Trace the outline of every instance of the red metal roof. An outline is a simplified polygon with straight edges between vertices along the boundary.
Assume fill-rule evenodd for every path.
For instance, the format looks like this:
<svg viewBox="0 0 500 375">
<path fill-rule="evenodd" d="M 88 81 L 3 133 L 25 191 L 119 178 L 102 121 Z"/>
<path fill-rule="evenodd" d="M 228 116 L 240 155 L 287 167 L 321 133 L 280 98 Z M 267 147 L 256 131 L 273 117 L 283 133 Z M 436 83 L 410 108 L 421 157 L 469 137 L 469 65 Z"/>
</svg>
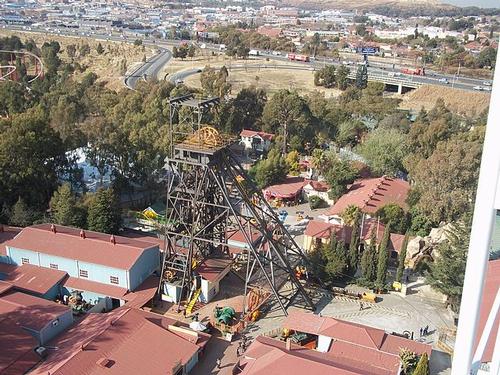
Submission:
<svg viewBox="0 0 500 375">
<path fill-rule="evenodd" d="M 295 330 L 301 332 L 330 337 L 334 339 L 396 355 L 399 354 L 400 348 L 405 347 L 416 353 L 421 354 L 425 352 L 430 355 L 432 348 L 428 345 L 424 344 L 396 336 L 391 335 L 382 330 L 359 324 L 321 316 L 294 310 L 287 317 L 283 323 L 283 327 Z"/>
<path fill-rule="evenodd" d="M 6 249 L 5 242 L 6 242 L 12 239 L 20 232 L 22 228 L 7 226 L 0 224 L 0 256 L 5 256 L 6 254 Z"/>
<path fill-rule="evenodd" d="M 139 286 L 132 292 L 127 293 L 124 297 L 125 300 L 127 300 L 126 306 L 131 307 L 140 308 L 153 298 L 156 293 L 158 289 L 159 283 L 159 276 L 151 275 Z"/>
<path fill-rule="evenodd" d="M 480 309 L 480 314 L 479 323 L 475 345 L 476 348 L 478 344 L 494 302 L 496 295 L 500 285 L 500 259 L 496 260 L 489 261 L 487 274 L 483 291 L 483 296 Z M 497 311 L 496 319 L 492 330 L 490 333 L 484 353 L 483 352 L 482 362 L 491 362 L 495 345 L 495 338 L 497 337 L 500 319 L 500 315 Z"/>
<path fill-rule="evenodd" d="M 305 183 L 304 187 L 308 185 L 310 185 L 315 191 L 322 192 L 327 192 L 330 188 L 330 187 L 326 181 L 306 180 Z"/>
<path fill-rule="evenodd" d="M 201 276 L 208 281 L 213 282 L 217 280 L 221 274 L 222 274 L 226 271 L 228 267 L 230 267 L 233 261 L 232 259 L 216 258 L 208 258 L 201 263 L 195 270 Z"/>
<path fill-rule="evenodd" d="M 340 215 L 348 206 L 353 205 L 359 207 L 363 213 L 374 213 L 383 206 L 390 203 L 394 203 L 406 210 L 408 206 L 406 200 L 410 188 L 409 183 L 403 180 L 384 176 L 379 178 L 365 179 L 358 180 L 353 183 L 346 194 L 343 195 L 331 208 L 326 211 L 326 215 Z"/>
<path fill-rule="evenodd" d="M 3 281 L 0 280 L 0 295 L 11 289 L 14 286 L 11 283 Z"/>
<path fill-rule="evenodd" d="M 301 177 L 288 176 L 284 182 L 280 184 L 273 185 L 268 187 L 264 190 L 264 194 L 266 197 L 281 198 L 293 198 L 300 194 L 305 183 L 305 179 Z"/>
<path fill-rule="evenodd" d="M 0 295 L 0 315 L 3 319 L 9 317 L 15 320 L 19 325 L 36 330 L 41 329 L 51 322 L 70 310 L 67 306 L 50 301 L 20 292 L 16 291 L 11 291 Z"/>
<path fill-rule="evenodd" d="M 71 259 L 81 260 L 80 261 L 103 265 L 120 269 L 130 269 L 145 250 L 155 246 L 153 244 L 129 238 L 118 236 L 111 236 L 107 234 L 89 231 L 84 231 L 84 238 L 80 236 L 82 230 L 58 225 L 54 226 L 50 224 L 41 224 L 25 228 L 13 239 L 6 243 L 7 246 L 35 251 Z M 51 227 L 55 228 L 55 234 L 51 229 Z"/>
<path fill-rule="evenodd" d="M 286 350 L 286 345 L 284 342 L 262 336 L 258 336 L 254 342 L 249 347 L 237 365 L 243 371 L 232 373 L 244 375 L 271 375 L 294 374 L 360 375 L 379 375 L 380 373 L 368 372 L 366 368 L 361 372 L 335 360 L 331 357 L 322 353 L 292 344 L 291 350 Z M 393 373 L 384 372 L 384 374 L 392 375 Z"/>
<path fill-rule="evenodd" d="M 36 339 L 19 325 L 14 317 L 5 318 L 2 313 L 0 320 L 0 373 L 3 375 L 17 375 L 25 373 L 41 360 L 40 358 L 34 351 L 38 344 Z"/>
<path fill-rule="evenodd" d="M 263 139 L 271 141 L 273 139 L 274 135 L 274 134 L 264 132 L 260 131 L 256 131 L 244 129 L 244 130 L 241 131 L 240 136 L 247 137 L 251 137 L 258 136 Z"/>
<path fill-rule="evenodd" d="M 331 237 L 332 233 L 336 233 L 337 240 L 342 241 L 349 243 L 351 238 L 352 228 L 347 226 L 343 226 L 335 224 L 314 220 L 310 220 L 303 234 L 314 238 L 318 238 L 327 239 Z"/>
<path fill-rule="evenodd" d="M 90 314 L 79 324 L 48 344 L 52 346 L 57 346 L 59 350 L 49 352 L 49 356 L 33 370 L 33 374 L 45 375 L 49 372 L 53 375 L 126 374 L 135 374 L 162 375 L 170 373 L 177 363 L 186 364 L 196 353 L 199 349 L 198 345 L 187 340 L 168 328 L 162 316 L 138 310 L 120 308 L 108 314 Z M 193 332 L 193 337 L 199 335 Z"/>
<path fill-rule="evenodd" d="M 46 268 L 28 264 L 24 264 L 16 268 L 9 273 L 6 279 L 9 282 L 18 289 L 29 291 L 42 295 L 48 292 L 52 287 L 60 282 L 67 274 L 65 271 Z"/>
<path fill-rule="evenodd" d="M 126 288 L 121 287 L 114 285 L 110 285 L 106 284 L 75 277 L 68 277 L 64 282 L 63 286 L 82 291 L 92 292 L 106 296 L 123 300 L 128 291 Z"/>
</svg>

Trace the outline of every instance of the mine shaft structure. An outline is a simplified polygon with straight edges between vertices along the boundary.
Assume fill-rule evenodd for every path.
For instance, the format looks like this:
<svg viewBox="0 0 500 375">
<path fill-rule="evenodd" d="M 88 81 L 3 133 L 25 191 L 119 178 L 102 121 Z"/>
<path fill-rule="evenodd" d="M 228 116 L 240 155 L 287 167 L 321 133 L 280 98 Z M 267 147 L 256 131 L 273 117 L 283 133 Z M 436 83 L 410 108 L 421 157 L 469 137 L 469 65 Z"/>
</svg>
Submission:
<svg viewBox="0 0 500 375">
<path fill-rule="evenodd" d="M 236 232 L 242 234 L 247 245 L 242 255 L 244 262 L 245 295 L 244 314 L 250 313 L 263 303 L 263 299 L 274 299 L 285 314 L 291 304 L 311 309 L 315 308 L 312 298 L 296 274 L 297 267 L 307 266 L 308 261 L 303 252 L 285 228 L 258 188 L 254 185 L 230 148 L 237 142 L 233 137 L 219 133 L 215 128 L 202 124 L 203 115 L 220 102 L 218 98 L 199 100 L 192 95 L 170 99 L 170 111 L 171 151 L 166 160 L 167 180 L 165 234 L 165 247 L 159 289 L 165 283 L 177 282 L 181 287 L 183 300 L 189 300 L 194 292 L 196 281 L 196 266 L 208 258 L 228 257 L 228 239 Z"/>
</svg>

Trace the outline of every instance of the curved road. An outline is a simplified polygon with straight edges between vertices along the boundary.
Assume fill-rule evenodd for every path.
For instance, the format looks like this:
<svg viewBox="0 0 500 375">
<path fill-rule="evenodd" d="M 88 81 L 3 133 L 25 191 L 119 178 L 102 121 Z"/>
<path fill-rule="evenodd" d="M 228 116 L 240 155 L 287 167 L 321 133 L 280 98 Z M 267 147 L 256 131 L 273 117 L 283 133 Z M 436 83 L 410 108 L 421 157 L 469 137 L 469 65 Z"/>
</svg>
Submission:
<svg viewBox="0 0 500 375">
<path fill-rule="evenodd" d="M 157 77 L 161 69 L 168 63 L 172 56 L 171 52 L 165 48 L 159 47 L 159 53 L 149 59 L 144 63 L 142 63 L 139 67 L 135 68 L 132 72 L 125 76 L 124 81 L 125 86 L 130 89 L 135 89 L 137 82 L 141 79 L 149 78 L 153 77 Z"/>
</svg>

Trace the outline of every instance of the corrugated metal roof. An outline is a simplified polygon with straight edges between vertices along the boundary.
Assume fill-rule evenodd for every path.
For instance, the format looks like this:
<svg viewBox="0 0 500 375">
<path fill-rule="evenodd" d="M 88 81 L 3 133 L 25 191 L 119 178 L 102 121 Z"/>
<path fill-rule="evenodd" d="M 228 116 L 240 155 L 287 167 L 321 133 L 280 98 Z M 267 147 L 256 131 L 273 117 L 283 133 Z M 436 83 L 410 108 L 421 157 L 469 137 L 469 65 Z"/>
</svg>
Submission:
<svg viewBox="0 0 500 375">
<path fill-rule="evenodd" d="M 120 269 L 129 270 L 135 263 L 145 250 L 156 246 L 151 243 L 145 242 L 130 238 L 89 231 L 82 231 L 79 229 L 61 226 L 53 226 L 49 224 L 42 224 L 25 228 L 13 239 L 6 242 L 6 245 L 11 247 L 36 251 L 43 253 L 90 263 L 103 265 Z"/>
</svg>

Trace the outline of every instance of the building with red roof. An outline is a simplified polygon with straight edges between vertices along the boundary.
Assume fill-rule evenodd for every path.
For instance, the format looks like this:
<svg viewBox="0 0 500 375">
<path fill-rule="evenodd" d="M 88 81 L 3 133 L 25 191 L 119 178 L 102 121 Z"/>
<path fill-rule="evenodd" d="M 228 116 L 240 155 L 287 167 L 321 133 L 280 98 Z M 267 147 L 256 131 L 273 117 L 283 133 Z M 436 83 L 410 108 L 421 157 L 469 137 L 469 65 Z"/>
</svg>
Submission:
<svg viewBox="0 0 500 375">
<path fill-rule="evenodd" d="M 410 188 L 409 183 L 400 179 L 384 176 L 379 178 L 361 179 L 354 182 L 349 188 L 348 192 L 338 199 L 334 205 L 325 211 L 324 215 L 330 221 L 342 223 L 341 215 L 348 206 L 356 206 L 364 213 L 368 215 L 373 215 L 382 207 L 391 203 L 396 204 L 404 209 L 408 208 L 406 201 Z"/>
<path fill-rule="evenodd" d="M 268 151 L 271 145 L 271 143 L 274 137 L 274 134 L 266 133 L 266 132 L 243 129 L 240 134 L 240 143 L 244 146 L 245 150 L 260 153 Z"/>
<path fill-rule="evenodd" d="M 20 232 L 22 228 L 7 226 L 0 224 L 0 262 L 4 262 L 6 263 L 8 262 L 5 244 L 8 241 L 12 239 Z"/>
<path fill-rule="evenodd" d="M 332 204 L 335 202 L 329 198 L 328 192 L 330 189 L 330 187 L 326 181 L 306 180 L 303 189 L 303 196 L 308 202 L 311 197 L 316 196 L 322 199 L 328 204 Z"/>
<path fill-rule="evenodd" d="M 193 331 L 173 319 L 140 310 L 125 308 L 121 308 L 107 314 L 89 314 L 78 324 L 49 343 L 50 347 L 57 347 L 57 350 L 48 349 L 46 358 L 31 373 L 35 375 L 53 375 L 130 374 L 146 374 L 150 375 L 177 374 L 183 374 L 189 372 L 198 361 L 198 354 L 205 346 L 210 336 L 206 334 Z"/>
<path fill-rule="evenodd" d="M 408 349 L 420 356 L 424 353 L 431 354 L 431 346 L 401 337 L 389 334 L 382 330 L 362 325 L 327 317 L 323 317 L 301 311 L 291 311 L 283 324 L 283 328 L 299 333 L 307 334 L 300 345 L 292 344 L 290 338 L 286 342 L 264 337 L 260 337 L 251 345 L 237 364 L 234 373 L 243 375 L 309 373 L 313 374 L 399 375 L 401 366 L 399 355 L 400 350 L 404 348 Z"/>
<path fill-rule="evenodd" d="M 68 307 L 11 289 L 1 288 L 0 293 L 0 349 L 0 374 L 15 375 L 26 373 L 41 360 L 41 356 L 36 353 L 35 349 L 45 344 L 70 326 L 73 322 L 73 316 L 71 311 Z"/>
<path fill-rule="evenodd" d="M 270 186 L 264 189 L 263 193 L 266 199 L 275 199 L 292 200 L 296 200 L 300 198 L 302 194 L 302 190 L 306 182 L 306 181 L 303 177 L 291 176 L 287 176 L 285 180 L 281 183 Z"/>
<path fill-rule="evenodd" d="M 5 243 L 7 260 L 11 265 L 21 265 L 16 271 L 16 276 L 12 275 L 6 280 L 23 290 L 29 290 L 52 299 L 58 294 L 71 294 L 74 290 L 83 291 L 83 298 L 95 305 L 100 304 L 107 310 L 124 304 L 126 300 L 125 295 L 137 288 L 159 268 L 160 251 L 157 241 L 142 241 L 137 239 L 111 235 L 50 224 L 41 224 L 22 229 L 17 235 Z"/>
<path fill-rule="evenodd" d="M 207 258 L 195 268 L 195 272 L 201 277 L 201 292 L 199 296 L 199 301 L 206 303 L 210 302 L 215 297 L 219 291 L 219 282 L 230 272 L 233 261 L 232 259 L 224 258 Z"/>
</svg>

